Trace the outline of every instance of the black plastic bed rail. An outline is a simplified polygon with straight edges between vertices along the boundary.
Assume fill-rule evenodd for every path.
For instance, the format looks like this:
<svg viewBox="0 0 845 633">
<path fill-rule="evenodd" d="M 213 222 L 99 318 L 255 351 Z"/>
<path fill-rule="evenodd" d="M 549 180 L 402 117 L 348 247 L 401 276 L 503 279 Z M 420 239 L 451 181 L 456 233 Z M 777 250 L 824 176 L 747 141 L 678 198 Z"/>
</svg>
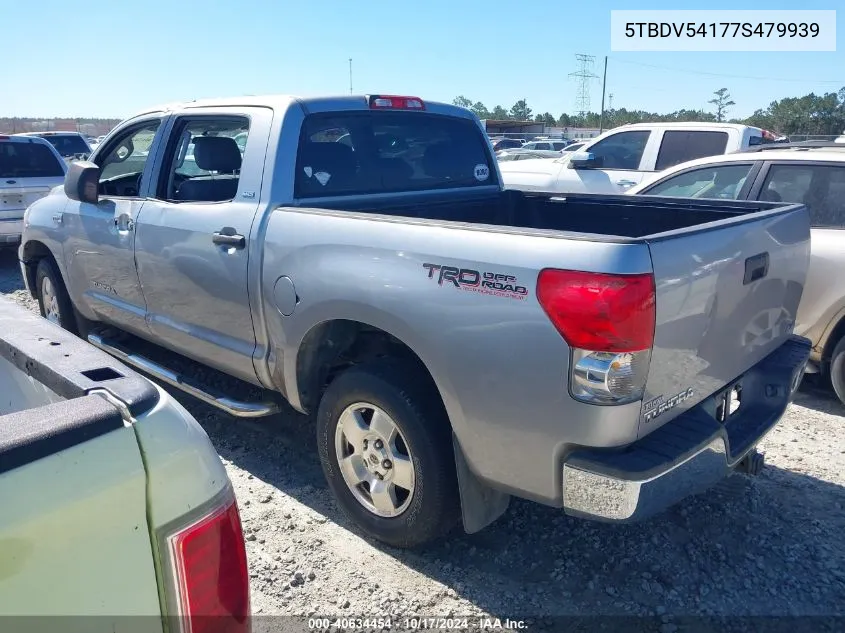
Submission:
<svg viewBox="0 0 845 633">
<path fill-rule="evenodd" d="M 52 323 L 5 299 L 0 299 L 0 356 L 62 399 L 58 402 L 0 416 L 0 474 L 122 427 L 125 423 L 120 408 L 99 395 L 90 395 L 93 390 L 106 391 L 135 417 L 148 411 L 158 403 L 158 393 L 152 383 L 110 356 Z M 0 383 L 0 399 L 7 387 Z"/>
</svg>

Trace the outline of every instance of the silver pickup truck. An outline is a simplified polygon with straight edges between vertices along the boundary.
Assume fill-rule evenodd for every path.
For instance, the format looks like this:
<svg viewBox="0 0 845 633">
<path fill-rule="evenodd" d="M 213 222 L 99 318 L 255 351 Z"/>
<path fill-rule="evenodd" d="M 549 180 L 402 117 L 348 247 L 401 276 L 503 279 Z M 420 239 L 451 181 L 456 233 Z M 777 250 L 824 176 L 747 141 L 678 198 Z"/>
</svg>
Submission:
<svg viewBox="0 0 845 633">
<path fill-rule="evenodd" d="M 617 522 L 644 518 L 738 470 L 753 472 L 761 465 L 755 446 L 783 415 L 807 363 L 809 342 L 792 334 L 809 258 L 809 220 L 805 207 L 761 202 L 675 201 L 652 197 L 584 195 L 564 197 L 504 190 L 492 149 L 477 118 L 467 110 L 410 97 L 372 95 L 335 98 L 248 97 L 181 104 L 144 111 L 116 127 L 87 161 L 71 164 L 64 188 L 28 208 L 20 254 L 23 274 L 44 315 L 124 360 L 237 416 L 263 416 L 278 412 L 278 397 L 316 418 L 317 447 L 328 483 L 339 504 L 364 532 L 394 546 L 413 546 L 443 535 L 462 519 L 465 531 L 475 532 L 502 515 L 513 495 L 564 509 L 573 515 Z M 218 392 L 214 371 L 238 379 L 251 389 Z M 202 364 L 202 382 L 180 370 L 186 363 Z"/>
</svg>

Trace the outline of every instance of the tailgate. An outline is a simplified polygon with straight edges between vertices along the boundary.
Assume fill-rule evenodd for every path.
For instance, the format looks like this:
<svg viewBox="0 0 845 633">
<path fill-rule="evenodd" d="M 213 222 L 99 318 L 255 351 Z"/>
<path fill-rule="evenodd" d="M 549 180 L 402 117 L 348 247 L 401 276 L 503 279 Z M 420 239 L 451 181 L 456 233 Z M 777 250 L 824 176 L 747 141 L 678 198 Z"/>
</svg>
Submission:
<svg viewBox="0 0 845 633">
<path fill-rule="evenodd" d="M 39 199 L 48 195 L 51 189 L 57 183 L 38 183 L 14 185 L 0 183 L 0 220 L 7 219 L 17 219 L 21 218 L 26 208 Z"/>
<path fill-rule="evenodd" d="M 654 345 L 638 434 L 645 435 L 733 381 L 781 345 L 792 333 L 809 263 L 810 243 L 809 216 L 804 206 L 793 206 L 784 211 L 754 213 L 738 223 L 720 223 L 649 240 L 656 290 L 656 323 Z"/>
</svg>

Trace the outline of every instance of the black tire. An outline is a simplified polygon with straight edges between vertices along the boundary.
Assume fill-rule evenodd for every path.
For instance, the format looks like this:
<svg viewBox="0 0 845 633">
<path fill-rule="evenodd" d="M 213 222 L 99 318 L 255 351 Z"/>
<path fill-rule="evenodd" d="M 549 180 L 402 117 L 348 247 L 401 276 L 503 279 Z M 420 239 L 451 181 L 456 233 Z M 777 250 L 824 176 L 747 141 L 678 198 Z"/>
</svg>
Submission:
<svg viewBox="0 0 845 633">
<path fill-rule="evenodd" d="M 38 263 L 35 278 L 37 299 L 42 317 L 48 318 L 48 308 L 45 304 L 44 289 L 44 280 L 49 279 L 50 284 L 54 290 L 58 312 L 58 325 L 74 334 L 79 334 L 73 306 L 66 289 L 62 278 L 54 262 L 48 258 L 43 258 Z"/>
<path fill-rule="evenodd" d="M 441 537 L 454 528 L 461 516 L 450 425 L 438 393 L 429 376 L 410 362 L 375 360 L 348 369 L 331 382 L 320 402 L 316 420 L 318 449 L 322 467 L 329 486 L 342 510 L 365 534 L 394 547 L 407 548 L 419 546 Z M 402 513 L 394 517 L 378 516 L 359 502 L 341 474 L 335 446 L 335 435 L 341 413 L 349 406 L 359 402 L 369 403 L 381 409 L 391 417 L 404 438 L 412 458 L 414 477 L 414 489 L 410 503 Z"/>
<path fill-rule="evenodd" d="M 831 384 L 836 395 L 843 404 L 845 404 L 845 336 L 842 336 L 834 348 L 830 358 L 829 373 Z"/>
</svg>

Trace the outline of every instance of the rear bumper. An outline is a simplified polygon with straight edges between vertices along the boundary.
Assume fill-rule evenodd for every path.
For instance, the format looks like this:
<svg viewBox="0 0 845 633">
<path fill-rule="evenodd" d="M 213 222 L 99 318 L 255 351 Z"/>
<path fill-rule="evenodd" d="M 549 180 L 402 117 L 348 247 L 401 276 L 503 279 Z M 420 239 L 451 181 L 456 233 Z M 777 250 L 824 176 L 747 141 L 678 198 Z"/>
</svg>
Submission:
<svg viewBox="0 0 845 633">
<path fill-rule="evenodd" d="M 566 458 L 563 468 L 563 491 L 564 509 L 567 514 L 612 522 L 629 522 L 643 519 L 658 513 L 686 497 L 704 490 L 728 475 L 780 420 L 798 387 L 810 354 L 811 342 L 806 338 L 794 336 L 770 355 L 722 390 L 648 435 L 622 449 L 577 449 Z M 741 386 L 741 406 L 728 420 L 720 421 L 718 411 L 726 396 L 737 385 Z"/>
<path fill-rule="evenodd" d="M 23 219 L 2 219 L 0 222 L 0 246 L 7 245 L 15 245 L 20 243 L 23 227 Z"/>
</svg>

